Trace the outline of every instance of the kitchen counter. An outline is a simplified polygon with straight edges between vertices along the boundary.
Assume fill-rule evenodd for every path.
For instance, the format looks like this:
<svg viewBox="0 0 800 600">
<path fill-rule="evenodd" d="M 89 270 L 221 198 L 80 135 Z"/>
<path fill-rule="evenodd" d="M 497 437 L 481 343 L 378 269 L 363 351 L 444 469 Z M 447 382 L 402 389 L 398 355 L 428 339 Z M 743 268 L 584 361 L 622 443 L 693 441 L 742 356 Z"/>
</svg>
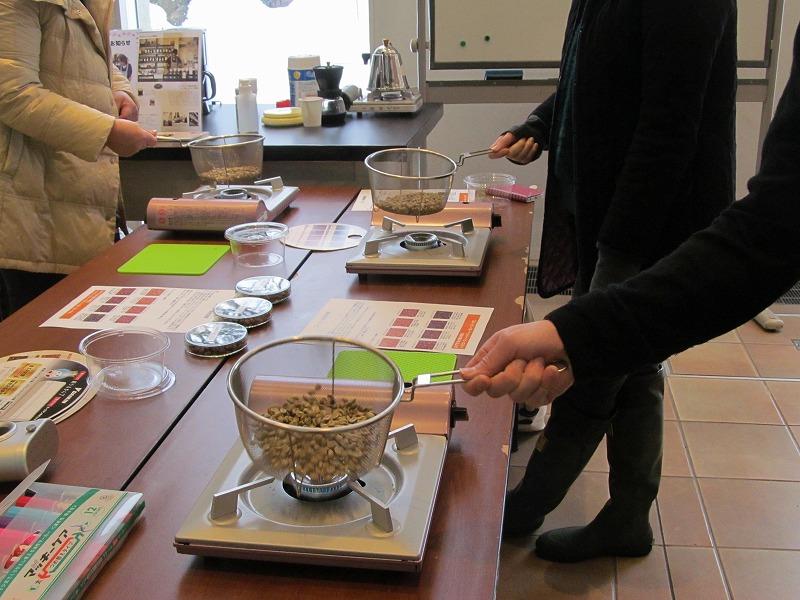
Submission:
<svg viewBox="0 0 800 600">
<path fill-rule="evenodd" d="M 427 147 L 426 139 L 443 115 L 442 104 L 425 104 L 416 114 L 370 113 L 360 117 L 353 113 L 348 113 L 345 124 L 338 127 L 305 128 L 301 126 L 279 128 L 260 126 L 260 133 L 265 136 L 263 177 L 282 176 L 286 185 L 348 184 L 365 187 L 368 182 L 363 160 L 370 153 L 386 148 L 403 147 Z M 198 188 L 201 184 L 191 164 L 189 149 L 169 143 L 142 151 L 133 157 L 120 160 L 120 167 L 127 220 L 143 220 L 149 200 L 154 197 L 175 197 Z M 233 105 L 220 105 L 206 117 L 204 129 L 213 135 L 236 134 L 235 109 Z M 268 107 L 262 104 L 260 111 Z"/>
</svg>

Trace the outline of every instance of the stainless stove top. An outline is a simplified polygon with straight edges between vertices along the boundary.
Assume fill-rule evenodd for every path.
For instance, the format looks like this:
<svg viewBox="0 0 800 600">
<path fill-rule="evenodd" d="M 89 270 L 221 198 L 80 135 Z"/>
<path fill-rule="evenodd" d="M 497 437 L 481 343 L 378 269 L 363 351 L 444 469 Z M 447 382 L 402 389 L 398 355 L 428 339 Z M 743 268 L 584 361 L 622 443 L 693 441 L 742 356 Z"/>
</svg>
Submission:
<svg viewBox="0 0 800 600">
<path fill-rule="evenodd" d="M 381 465 L 350 485 L 356 491 L 333 500 L 321 501 L 300 501 L 287 493 L 283 482 L 265 478 L 268 483 L 258 484 L 265 476 L 254 465 L 238 441 L 227 455 L 175 537 L 175 548 L 180 553 L 285 562 L 407 571 L 420 570 L 447 447 L 447 439 L 444 435 L 414 434 L 411 424 L 399 429 L 397 436 L 388 440 Z M 364 499 L 363 495 L 372 496 L 373 502 Z"/>
<path fill-rule="evenodd" d="M 359 254 L 347 261 L 346 268 L 347 273 L 370 274 L 398 274 L 452 276 L 479 276 L 482 270 L 491 232 L 488 227 L 474 227 L 472 219 L 464 219 L 444 226 L 436 225 L 401 223 L 385 216 L 382 225 L 371 229 L 359 247 Z"/>
<path fill-rule="evenodd" d="M 252 185 L 231 185 L 203 186 L 191 192 L 184 193 L 181 197 L 199 200 L 217 199 L 230 200 L 244 200 L 248 199 L 261 200 L 268 209 L 261 220 L 271 221 L 278 217 L 290 204 L 299 191 L 299 187 L 284 186 L 280 176 L 267 179 L 261 180 Z"/>
</svg>

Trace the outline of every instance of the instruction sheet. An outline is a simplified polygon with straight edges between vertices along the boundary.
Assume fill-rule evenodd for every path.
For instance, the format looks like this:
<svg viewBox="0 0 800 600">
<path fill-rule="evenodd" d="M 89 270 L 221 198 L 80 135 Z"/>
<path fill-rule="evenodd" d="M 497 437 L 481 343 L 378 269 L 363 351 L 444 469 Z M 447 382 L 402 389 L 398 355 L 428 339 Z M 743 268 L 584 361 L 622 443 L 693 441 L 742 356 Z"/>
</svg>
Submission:
<svg viewBox="0 0 800 600">
<path fill-rule="evenodd" d="M 493 310 L 489 307 L 478 307 L 397 302 L 331 299 L 302 331 L 300 335 L 324 335 L 344 337 L 386 349 L 446 352 L 464 355 L 474 355 Z"/>
<path fill-rule="evenodd" d="M 155 287 L 92 286 L 39 326 L 46 327 L 57 327 L 81 329 L 97 329 L 130 327 L 148 327 L 164 332 L 184 333 L 195 326 L 213 320 L 213 308 L 220 302 L 229 299 L 235 295 L 231 290 L 194 289 Z"/>
</svg>

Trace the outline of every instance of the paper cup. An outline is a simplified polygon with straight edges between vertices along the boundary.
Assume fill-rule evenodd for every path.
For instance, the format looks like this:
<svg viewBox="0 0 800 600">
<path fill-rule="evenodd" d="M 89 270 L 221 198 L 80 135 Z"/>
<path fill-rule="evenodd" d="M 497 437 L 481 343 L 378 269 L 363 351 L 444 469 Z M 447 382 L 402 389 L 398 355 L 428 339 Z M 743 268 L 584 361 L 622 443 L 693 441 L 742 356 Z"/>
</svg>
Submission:
<svg viewBox="0 0 800 600">
<path fill-rule="evenodd" d="M 298 100 L 301 109 L 301 113 L 304 127 L 317 127 L 321 126 L 322 116 L 322 108 L 323 98 L 316 96 L 306 96 Z"/>
</svg>

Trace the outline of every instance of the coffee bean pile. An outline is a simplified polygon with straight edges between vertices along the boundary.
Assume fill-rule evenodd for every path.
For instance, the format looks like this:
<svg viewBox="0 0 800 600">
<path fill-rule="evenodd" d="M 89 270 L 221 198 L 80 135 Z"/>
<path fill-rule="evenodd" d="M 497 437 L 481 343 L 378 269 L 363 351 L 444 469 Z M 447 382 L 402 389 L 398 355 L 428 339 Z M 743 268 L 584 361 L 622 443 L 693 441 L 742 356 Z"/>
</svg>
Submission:
<svg viewBox="0 0 800 600">
<path fill-rule="evenodd" d="M 271 407 L 264 415 L 270 419 L 295 426 L 320 428 L 320 432 L 292 432 L 274 427 L 262 426 L 254 435 L 272 471 L 293 472 L 297 478 L 308 478 L 315 483 L 326 483 L 345 475 L 357 476 L 374 468 L 376 445 L 381 444 L 378 456 L 382 453 L 384 440 L 379 439 L 383 427 L 368 426 L 342 432 L 325 432 L 325 429 L 362 422 L 375 416 L 373 410 L 362 406 L 354 399 L 337 399 L 331 395 L 320 395 L 318 387 L 302 397 L 290 397 L 283 405 Z"/>
</svg>

